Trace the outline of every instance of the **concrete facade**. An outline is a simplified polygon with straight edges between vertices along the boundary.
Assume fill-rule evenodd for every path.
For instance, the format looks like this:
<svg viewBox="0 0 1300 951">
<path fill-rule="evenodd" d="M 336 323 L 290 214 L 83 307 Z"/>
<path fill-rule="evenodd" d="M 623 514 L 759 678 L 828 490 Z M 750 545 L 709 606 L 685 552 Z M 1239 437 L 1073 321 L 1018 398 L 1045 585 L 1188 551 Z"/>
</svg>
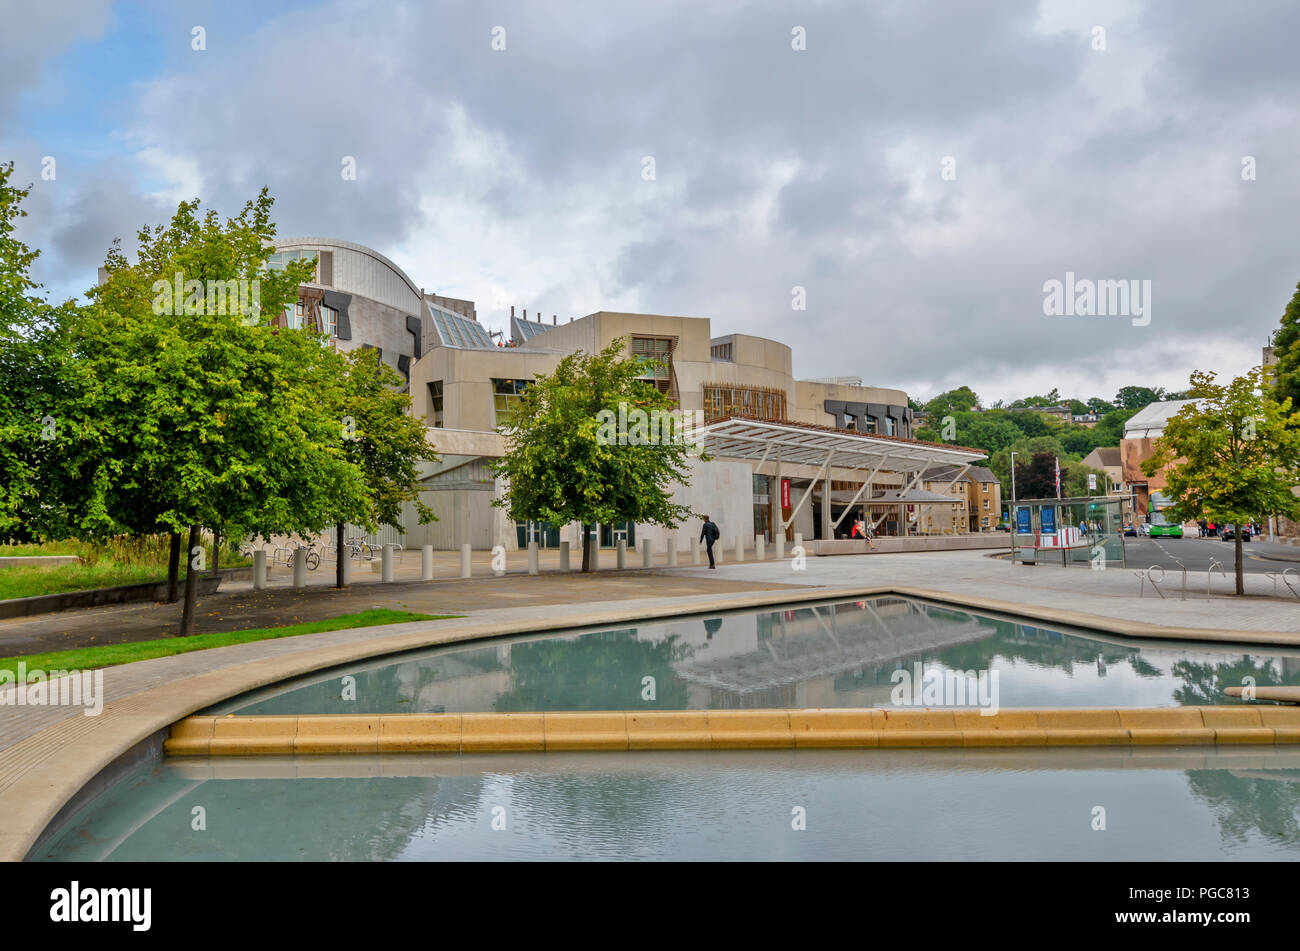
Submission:
<svg viewBox="0 0 1300 951">
<path fill-rule="evenodd" d="M 629 355 L 656 355 L 668 365 L 647 375 L 685 411 L 700 412 L 705 422 L 736 416 L 909 440 L 914 422 L 903 390 L 862 385 L 861 379 L 796 380 L 789 344 L 740 332 L 718 336 L 709 317 L 601 311 L 562 323 L 511 314 L 509 341 L 480 325 L 474 302 L 428 294 L 388 258 L 364 246 L 331 238 L 304 237 L 277 242 L 277 260 L 310 254 L 318 258 L 315 280 L 299 291 L 307 315 L 314 299 L 339 312 L 335 337 L 340 348 L 375 347 L 406 381 L 414 415 L 424 421 L 440 460 L 423 472 L 423 501 L 437 513 L 438 522 L 421 526 L 411 505 L 399 526 L 381 530 L 372 541 L 454 548 L 518 547 L 535 533 L 544 546 L 568 540 L 575 550 L 582 544 L 579 526 L 519 526 L 506 518 L 504 509 L 491 503 L 505 491 L 490 466 L 507 451 L 501 429 L 519 392 L 541 374 L 551 373 L 564 356 L 581 350 L 593 354 L 622 338 Z M 741 535 L 752 550 L 756 533 L 772 541 L 772 523 L 791 513 L 772 514 L 778 474 L 800 494 L 819 478 L 807 505 L 792 514 L 786 539 L 799 532 L 808 542 L 828 532 L 846 536 L 852 523 L 833 524 L 828 508 L 837 519 L 861 485 L 862 473 L 834 465 L 819 477 L 819 465 L 787 463 L 783 466 L 717 458 L 709 462 L 692 461 L 690 485 L 674 488 L 674 500 L 719 523 L 728 550 Z M 627 532 L 663 551 L 672 540 L 682 552 L 699 533 L 701 519 L 693 518 L 675 531 L 652 525 L 601 529 L 606 546 Z M 875 474 L 873 488 L 900 489 L 903 481 L 887 470 Z M 884 533 L 907 530 L 894 518 L 876 529 Z M 835 486 L 828 501 L 826 480 Z"/>
</svg>

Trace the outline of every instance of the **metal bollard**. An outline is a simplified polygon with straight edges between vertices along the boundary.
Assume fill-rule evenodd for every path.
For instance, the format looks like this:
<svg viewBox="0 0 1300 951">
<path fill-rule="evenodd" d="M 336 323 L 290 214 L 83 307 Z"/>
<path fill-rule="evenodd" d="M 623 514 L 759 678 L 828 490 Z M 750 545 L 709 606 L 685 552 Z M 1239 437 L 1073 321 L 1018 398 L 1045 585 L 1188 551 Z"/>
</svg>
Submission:
<svg viewBox="0 0 1300 951">
<path fill-rule="evenodd" d="M 266 553 L 264 549 L 258 549 L 253 552 L 253 584 L 254 590 L 264 590 L 267 586 L 267 570 Z"/>
<path fill-rule="evenodd" d="M 653 547 L 650 539 L 643 539 L 642 544 L 642 568 L 651 568 L 653 559 Z"/>
<path fill-rule="evenodd" d="M 794 535 L 794 547 L 799 547 L 803 546 L 803 537 L 801 532 L 795 532 Z"/>
<path fill-rule="evenodd" d="M 539 555 L 538 544 L 535 540 L 528 543 L 528 574 L 535 575 L 539 574 Z"/>
<path fill-rule="evenodd" d="M 784 560 L 785 538 L 783 530 L 776 533 L 775 538 L 775 556 L 776 560 Z"/>
<path fill-rule="evenodd" d="M 625 538 L 617 540 L 616 553 L 616 567 L 620 570 L 626 569 L 627 565 L 627 542 Z"/>
<path fill-rule="evenodd" d="M 460 552 L 460 578 L 470 578 L 472 574 L 471 565 L 472 548 L 470 544 L 466 543 L 461 545 Z"/>
<path fill-rule="evenodd" d="M 599 541 L 597 537 L 590 542 L 590 552 L 591 560 L 590 567 L 592 572 L 599 570 L 600 552 Z"/>
<path fill-rule="evenodd" d="M 669 567 L 676 567 L 678 559 L 677 540 L 675 536 L 669 536 L 667 552 L 667 563 Z"/>
<path fill-rule="evenodd" d="M 388 584 L 394 580 L 394 569 L 393 560 L 394 550 L 392 544 L 383 544 L 381 551 L 381 581 Z"/>
<path fill-rule="evenodd" d="M 421 547 L 421 576 L 423 581 L 431 581 L 433 578 L 433 549 L 432 545 L 425 545 Z"/>
<path fill-rule="evenodd" d="M 340 553 L 338 557 L 342 558 L 342 583 L 344 587 L 350 586 L 352 575 L 352 561 L 348 554 L 344 553 Z"/>
<path fill-rule="evenodd" d="M 570 543 L 566 540 L 560 542 L 559 555 L 559 571 L 566 572 L 570 570 Z"/>
<path fill-rule="evenodd" d="M 692 562 L 695 565 L 701 565 L 701 551 L 699 539 L 692 536 L 691 542 Z"/>
<path fill-rule="evenodd" d="M 738 534 L 735 539 L 736 551 L 736 559 L 738 563 L 744 561 L 745 545 L 745 541 L 744 536 Z"/>
<path fill-rule="evenodd" d="M 765 559 L 765 540 L 763 536 L 755 535 L 755 560 L 761 561 Z"/>
<path fill-rule="evenodd" d="M 307 567 L 306 563 L 307 549 L 303 548 L 298 548 L 294 550 L 292 560 L 292 582 L 294 588 L 305 588 Z"/>
</svg>

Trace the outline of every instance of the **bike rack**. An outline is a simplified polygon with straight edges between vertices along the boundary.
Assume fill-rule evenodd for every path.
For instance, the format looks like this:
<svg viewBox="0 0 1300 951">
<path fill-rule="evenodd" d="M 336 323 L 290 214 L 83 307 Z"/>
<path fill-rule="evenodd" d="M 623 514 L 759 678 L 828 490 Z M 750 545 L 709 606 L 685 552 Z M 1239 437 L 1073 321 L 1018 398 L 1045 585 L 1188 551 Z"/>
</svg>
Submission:
<svg viewBox="0 0 1300 951">
<path fill-rule="evenodd" d="M 1300 600 L 1300 591 L 1291 582 L 1287 575 L 1296 574 L 1298 579 L 1300 579 L 1300 575 L 1295 568 L 1288 568 L 1283 571 L 1281 576 L 1283 581 L 1294 595 Z"/>
<path fill-rule="evenodd" d="M 1187 571 L 1186 566 L 1179 559 L 1174 559 L 1176 563 L 1181 568 L 1181 581 L 1180 600 L 1186 601 Z"/>
<path fill-rule="evenodd" d="M 1222 563 L 1216 560 L 1212 560 L 1207 570 L 1207 597 L 1212 599 L 1211 584 L 1211 576 L 1214 570 L 1217 568 L 1221 576 L 1226 579 L 1226 573 L 1223 568 Z"/>
<path fill-rule="evenodd" d="M 1165 570 L 1160 565 L 1153 565 L 1146 569 L 1135 571 L 1135 575 L 1140 578 L 1140 597 L 1144 597 L 1144 587 L 1145 583 L 1149 582 L 1158 595 L 1164 600 L 1165 596 L 1159 589 L 1156 579 L 1151 577 L 1151 573 L 1158 570 L 1161 574 L 1159 579 L 1162 584 L 1165 578 Z"/>
</svg>

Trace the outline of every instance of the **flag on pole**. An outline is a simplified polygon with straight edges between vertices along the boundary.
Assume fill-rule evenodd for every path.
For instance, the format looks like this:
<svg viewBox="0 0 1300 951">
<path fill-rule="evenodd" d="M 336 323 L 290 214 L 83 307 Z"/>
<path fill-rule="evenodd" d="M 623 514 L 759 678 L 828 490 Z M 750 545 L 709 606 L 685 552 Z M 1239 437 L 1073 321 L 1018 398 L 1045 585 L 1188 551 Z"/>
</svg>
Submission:
<svg viewBox="0 0 1300 951">
<path fill-rule="evenodd" d="M 1061 497 L 1061 476 L 1059 462 L 1059 457 L 1054 457 L 1055 463 L 1055 479 L 1056 495 L 1059 500 Z"/>
</svg>

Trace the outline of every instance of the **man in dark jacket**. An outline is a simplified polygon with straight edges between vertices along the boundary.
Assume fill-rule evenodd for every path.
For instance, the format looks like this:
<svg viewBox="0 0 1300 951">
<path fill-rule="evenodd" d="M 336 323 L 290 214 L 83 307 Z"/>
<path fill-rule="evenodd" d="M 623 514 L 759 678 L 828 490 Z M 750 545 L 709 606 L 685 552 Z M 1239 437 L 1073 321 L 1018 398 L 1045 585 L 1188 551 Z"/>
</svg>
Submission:
<svg viewBox="0 0 1300 951">
<path fill-rule="evenodd" d="M 700 540 L 705 543 L 709 560 L 709 566 L 712 570 L 716 568 L 714 557 L 713 548 L 715 542 L 720 536 L 720 531 L 717 525 L 711 521 L 709 516 L 705 515 L 701 533 Z"/>
</svg>

